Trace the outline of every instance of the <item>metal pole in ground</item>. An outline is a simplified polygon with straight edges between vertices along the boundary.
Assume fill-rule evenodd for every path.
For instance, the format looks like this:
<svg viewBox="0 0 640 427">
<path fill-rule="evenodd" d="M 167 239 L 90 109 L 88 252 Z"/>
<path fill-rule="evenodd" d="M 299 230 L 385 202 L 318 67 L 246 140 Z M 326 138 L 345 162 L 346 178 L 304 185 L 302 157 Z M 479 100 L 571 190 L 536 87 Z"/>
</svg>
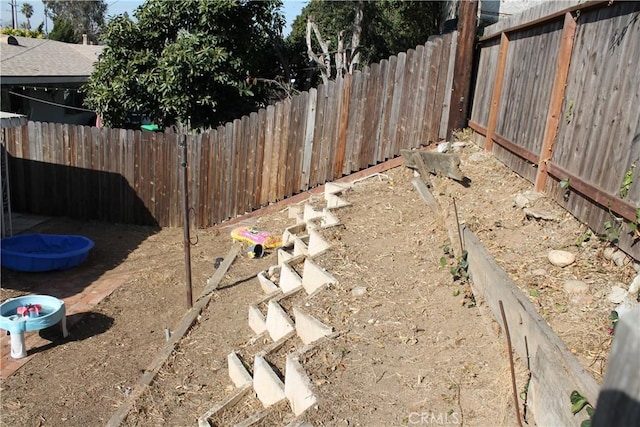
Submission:
<svg viewBox="0 0 640 427">
<path fill-rule="evenodd" d="M 181 134 L 179 145 L 181 149 L 181 160 L 180 165 L 182 169 L 182 189 L 183 195 L 182 199 L 183 203 L 184 233 L 184 247 L 185 259 L 186 281 L 187 306 L 190 310 L 193 306 L 191 273 L 190 250 L 189 219 L 188 196 L 188 184 L 187 161 L 187 134 Z"/>
</svg>

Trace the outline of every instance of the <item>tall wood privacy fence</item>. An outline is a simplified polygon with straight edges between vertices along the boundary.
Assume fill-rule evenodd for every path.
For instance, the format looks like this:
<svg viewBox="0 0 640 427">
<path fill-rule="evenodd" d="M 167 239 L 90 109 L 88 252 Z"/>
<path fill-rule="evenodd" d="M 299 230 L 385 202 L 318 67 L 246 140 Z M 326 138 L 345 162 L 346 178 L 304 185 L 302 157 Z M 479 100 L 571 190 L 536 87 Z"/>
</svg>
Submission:
<svg viewBox="0 0 640 427">
<path fill-rule="evenodd" d="M 636 211 L 640 201 L 639 170 L 640 162 L 640 87 L 637 76 L 640 65 L 640 2 L 602 2 L 562 1 L 545 4 L 487 28 L 481 42 L 481 51 L 470 126 L 485 137 L 485 147 L 513 169 L 536 185 L 536 189 L 545 191 L 578 218 L 603 233 L 605 221 L 620 229 L 620 247 L 638 259 L 640 255 L 640 245 L 634 245 L 634 238 L 627 225 L 613 219 L 622 216 L 626 221 L 637 222 Z"/>
<path fill-rule="evenodd" d="M 448 116 L 452 51 L 455 47 L 455 33 L 431 39 L 425 44 L 341 78 L 201 134 L 187 136 L 189 203 L 195 214 L 195 224 L 200 227 L 209 226 L 399 155 L 401 149 L 418 147 L 445 135 Z M 175 134 L 30 122 L 25 126 L 3 130 L 3 138 L 10 156 L 10 178 L 13 209 L 43 215 L 60 215 L 127 223 L 178 226 L 182 224 L 179 146 L 182 136 Z"/>
</svg>

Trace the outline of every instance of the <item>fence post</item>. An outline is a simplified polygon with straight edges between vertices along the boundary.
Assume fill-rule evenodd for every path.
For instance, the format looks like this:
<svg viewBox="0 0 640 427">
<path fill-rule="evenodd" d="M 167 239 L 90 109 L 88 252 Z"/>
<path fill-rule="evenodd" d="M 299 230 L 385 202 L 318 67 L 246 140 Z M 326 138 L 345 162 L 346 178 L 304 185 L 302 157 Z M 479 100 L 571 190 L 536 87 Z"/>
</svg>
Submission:
<svg viewBox="0 0 640 427">
<path fill-rule="evenodd" d="M 465 0 L 460 2 L 458 17 L 458 34 L 454 68 L 453 73 L 454 76 L 450 101 L 449 119 L 447 131 L 447 139 L 451 139 L 452 133 L 454 129 L 461 129 L 466 127 L 469 106 L 476 31 L 477 10 L 478 4 L 476 0 Z"/>
<path fill-rule="evenodd" d="M 346 74 L 343 78 L 344 85 L 341 97 L 340 115 L 339 119 L 338 140 L 337 150 L 334 162 L 333 178 L 340 178 L 342 175 L 345 158 L 347 139 L 347 129 L 349 118 L 349 107 L 352 82 L 352 74 Z"/>
<path fill-rule="evenodd" d="M 492 151 L 494 135 L 498 117 L 501 94 L 508 51 L 509 38 L 507 34 L 503 32 L 501 38 L 499 56 L 492 94 L 492 98 L 486 137 L 485 140 L 485 151 Z"/>
<path fill-rule="evenodd" d="M 576 29 L 577 25 L 571 13 L 567 12 L 565 16 L 555 73 L 549 108 L 547 116 L 535 183 L 535 191 L 543 191 L 546 185 L 548 178 L 548 170 L 547 163 L 551 160 L 556 137 L 563 104 L 570 64 L 574 43 Z"/>
</svg>

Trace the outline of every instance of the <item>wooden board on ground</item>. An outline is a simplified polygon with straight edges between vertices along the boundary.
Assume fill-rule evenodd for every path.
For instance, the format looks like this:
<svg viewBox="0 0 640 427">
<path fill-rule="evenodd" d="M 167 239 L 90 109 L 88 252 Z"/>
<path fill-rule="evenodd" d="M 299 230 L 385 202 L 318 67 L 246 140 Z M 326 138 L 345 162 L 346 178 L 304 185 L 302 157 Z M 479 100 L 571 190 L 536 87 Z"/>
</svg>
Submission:
<svg viewBox="0 0 640 427">
<path fill-rule="evenodd" d="M 442 175 L 458 181 L 465 181 L 465 174 L 459 169 L 460 159 L 458 155 L 453 153 L 441 153 L 433 151 L 413 150 L 401 150 L 401 154 L 405 160 L 405 166 L 418 169 L 424 179 L 428 179 L 426 173 Z"/>
<path fill-rule="evenodd" d="M 492 312 L 496 319 L 500 319 L 499 300 L 503 301 L 513 347 L 521 359 L 530 361 L 531 380 L 528 396 L 528 406 L 532 408 L 537 425 L 555 425 L 578 426 L 583 418 L 580 414 L 574 416 L 571 412 L 570 394 L 575 389 L 595 405 L 598 395 L 599 386 L 594 379 L 581 365 L 577 357 L 571 353 L 564 342 L 559 338 L 532 304 L 506 273 L 496 262 L 473 233 L 467 227 L 462 228 L 464 246 L 468 252 L 469 270 L 473 292 Z M 518 388 L 524 388 L 527 384 L 519 384 Z"/>
</svg>

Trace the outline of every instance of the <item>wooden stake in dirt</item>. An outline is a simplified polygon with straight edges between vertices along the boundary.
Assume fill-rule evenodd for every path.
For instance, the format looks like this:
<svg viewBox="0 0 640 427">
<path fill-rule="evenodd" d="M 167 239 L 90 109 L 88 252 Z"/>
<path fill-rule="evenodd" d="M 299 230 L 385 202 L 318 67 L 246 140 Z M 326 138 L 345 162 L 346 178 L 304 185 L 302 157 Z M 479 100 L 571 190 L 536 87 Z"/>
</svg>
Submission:
<svg viewBox="0 0 640 427">
<path fill-rule="evenodd" d="M 457 207 L 455 198 L 453 198 L 453 203 L 455 215 L 456 223 L 456 228 L 459 241 L 460 255 L 461 256 L 462 256 L 462 252 L 464 249 L 462 236 L 460 228 L 460 224 Z"/>
<path fill-rule="evenodd" d="M 511 341 L 507 322 L 502 300 L 498 300 L 503 322 L 507 342 L 509 357 L 511 376 L 513 393 L 516 415 L 519 427 L 522 427 L 522 422 L 520 414 L 516 382 L 515 377 L 514 363 L 513 361 Z"/>
</svg>

